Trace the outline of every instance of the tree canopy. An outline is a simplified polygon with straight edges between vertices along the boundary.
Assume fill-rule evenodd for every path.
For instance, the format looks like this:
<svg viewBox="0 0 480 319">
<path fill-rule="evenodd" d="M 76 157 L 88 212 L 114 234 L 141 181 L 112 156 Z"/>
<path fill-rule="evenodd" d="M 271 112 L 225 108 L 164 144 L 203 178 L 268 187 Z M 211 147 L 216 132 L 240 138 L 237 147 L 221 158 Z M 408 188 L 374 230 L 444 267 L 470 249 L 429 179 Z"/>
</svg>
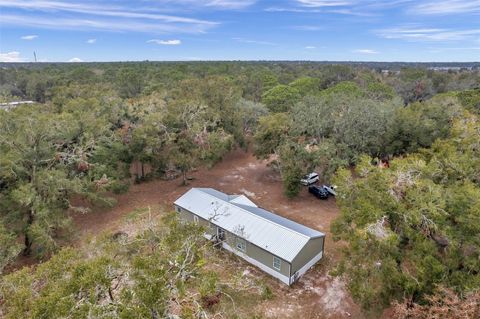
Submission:
<svg viewBox="0 0 480 319">
<path fill-rule="evenodd" d="M 81 251 L 66 247 L 48 261 L 33 269 L 27 268 L 4 277 L 0 283 L 0 297 L 4 302 L 3 306 L 6 311 L 6 318 L 57 318 L 71 316 L 77 318 L 103 317 L 108 318 L 157 318 L 178 315 L 185 317 L 197 317 L 205 311 L 203 298 L 217 294 L 217 281 L 215 276 L 204 268 L 205 243 L 202 239 L 201 227 L 191 224 L 179 223 L 175 215 L 166 215 L 160 224 L 149 221 L 144 230 L 131 239 L 124 236 L 104 238 L 103 242 L 89 251 L 88 255 Z"/>
<path fill-rule="evenodd" d="M 334 181 L 342 191 L 337 201 L 341 209 L 341 216 L 331 227 L 336 239 L 348 242 L 349 247 L 342 262 L 338 268 L 338 272 L 348 278 L 349 286 L 354 296 L 367 308 L 375 307 L 380 300 L 386 306 L 393 299 L 405 298 L 419 303 L 425 296 L 433 293 L 438 285 L 450 287 L 460 294 L 480 288 L 480 240 L 478 236 L 480 229 L 480 187 L 479 178 L 480 170 L 478 142 L 480 138 L 478 117 L 466 113 L 461 119 L 455 120 L 449 138 L 436 140 L 430 149 L 423 149 L 416 153 L 391 161 L 389 170 L 372 165 L 370 157 L 363 157 L 355 169 L 357 177 L 353 177 L 349 170 L 340 169 Z"/>
<path fill-rule="evenodd" d="M 441 296 L 449 297 L 446 303 L 463 310 L 463 303 L 474 300 L 480 285 L 480 183 L 479 124 L 480 104 L 478 63 L 467 69 L 434 70 L 435 64 L 373 63 L 330 64 L 310 62 L 144 62 L 139 63 L 27 64 L 2 65 L 0 72 L 0 275 L 0 303 L 7 317 L 163 317 L 173 313 L 183 317 L 200 317 L 209 301 L 218 297 L 217 275 L 205 270 L 200 230 L 194 225 L 180 224 L 172 218 L 165 221 L 167 227 L 154 227 L 120 244 L 109 239 L 90 254 L 65 246 L 72 232 L 72 215 L 91 213 L 93 207 L 115 205 L 112 194 L 127 191 L 131 183 L 153 178 L 180 178 L 179 183 L 188 184 L 192 170 L 204 166 L 211 169 L 233 148 L 240 147 L 269 162 L 281 178 L 285 195 L 292 199 L 302 190 L 298 179 L 313 170 L 320 174 L 321 183 L 335 183 L 338 187 L 337 203 L 342 212 L 330 230 L 344 247 L 343 257 L 333 274 L 343 276 L 354 298 L 367 309 L 382 308 L 396 301 L 396 314 L 414 313 L 424 316 L 426 304 L 437 308 Z M 46 262 L 33 269 L 24 269 L 5 276 L 4 271 L 22 253 Z M 377 166 L 380 161 L 390 163 L 390 168 Z"/>
</svg>

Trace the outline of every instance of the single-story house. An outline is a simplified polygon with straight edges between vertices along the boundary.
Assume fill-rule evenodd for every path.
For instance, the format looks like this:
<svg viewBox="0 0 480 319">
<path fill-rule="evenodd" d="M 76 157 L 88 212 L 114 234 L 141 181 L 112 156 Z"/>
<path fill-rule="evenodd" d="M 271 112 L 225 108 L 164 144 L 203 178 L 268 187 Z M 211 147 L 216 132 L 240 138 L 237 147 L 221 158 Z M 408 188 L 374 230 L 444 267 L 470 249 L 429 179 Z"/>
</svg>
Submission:
<svg viewBox="0 0 480 319">
<path fill-rule="evenodd" d="M 182 220 L 198 223 L 205 226 L 206 230 L 205 237 L 215 241 L 220 244 L 226 249 L 232 252 L 288 285 L 293 283 L 323 257 L 325 234 L 263 209 L 259 207 L 244 195 L 229 195 L 211 188 L 192 188 L 174 202 L 175 209 Z"/>
</svg>

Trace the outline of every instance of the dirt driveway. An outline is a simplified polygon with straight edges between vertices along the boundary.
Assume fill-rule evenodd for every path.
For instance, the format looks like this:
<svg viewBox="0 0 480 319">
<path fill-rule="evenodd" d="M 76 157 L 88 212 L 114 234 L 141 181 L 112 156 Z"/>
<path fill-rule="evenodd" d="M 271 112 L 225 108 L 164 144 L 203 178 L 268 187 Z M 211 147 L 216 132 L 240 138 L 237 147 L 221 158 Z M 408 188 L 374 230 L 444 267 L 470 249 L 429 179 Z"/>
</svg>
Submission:
<svg viewBox="0 0 480 319">
<path fill-rule="evenodd" d="M 93 235 L 107 229 L 114 230 L 120 226 L 124 216 L 136 209 L 154 205 L 172 207 L 172 203 L 191 187 L 211 187 L 230 194 L 244 194 L 261 207 L 325 233 L 326 235 L 325 256 L 315 269 L 308 272 L 293 287 L 289 288 L 275 281 L 271 281 L 281 296 L 263 305 L 266 318 L 362 318 L 360 310 L 352 301 L 342 281 L 328 275 L 328 271 L 333 267 L 338 259 L 338 244 L 332 241 L 329 228 L 332 220 L 340 214 L 333 198 L 326 201 L 319 200 L 309 194 L 305 187 L 297 198 L 290 200 L 283 195 L 280 177 L 268 167 L 266 161 L 257 160 L 252 154 L 236 149 L 212 169 L 202 169 L 188 174 L 194 178 L 188 186 L 180 186 L 180 179 L 169 181 L 156 180 L 132 186 L 127 194 L 116 196 L 118 204 L 111 209 L 102 210 L 98 209 L 90 214 L 77 216 L 74 219 L 81 235 Z"/>
</svg>

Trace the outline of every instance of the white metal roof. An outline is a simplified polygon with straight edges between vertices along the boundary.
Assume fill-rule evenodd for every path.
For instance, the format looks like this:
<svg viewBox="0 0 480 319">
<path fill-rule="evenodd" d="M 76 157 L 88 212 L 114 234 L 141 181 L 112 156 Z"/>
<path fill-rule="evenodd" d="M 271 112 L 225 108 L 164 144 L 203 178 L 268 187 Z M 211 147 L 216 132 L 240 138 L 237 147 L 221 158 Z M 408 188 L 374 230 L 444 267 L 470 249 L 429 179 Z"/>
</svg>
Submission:
<svg viewBox="0 0 480 319">
<path fill-rule="evenodd" d="M 237 235 L 283 259 L 290 262 L 295 258 L 309 240 L 313 238 L 324 237 L 323 233 L 317 231 L 277 215 L 258 207 L 245 196 L 229 195 L 210 188 L 193 188 L 176 200 L 175 204 L 199 216 L 228 231 Z"/>
<path fill-rule="evenodd" d="M 229 200 L 230 203 L 246 205 L 246 206 L 255 207 L 259 207 L 244 195 L 237 195 L 239 196 L 235 196 L 233 199 Z"/>
</svg>

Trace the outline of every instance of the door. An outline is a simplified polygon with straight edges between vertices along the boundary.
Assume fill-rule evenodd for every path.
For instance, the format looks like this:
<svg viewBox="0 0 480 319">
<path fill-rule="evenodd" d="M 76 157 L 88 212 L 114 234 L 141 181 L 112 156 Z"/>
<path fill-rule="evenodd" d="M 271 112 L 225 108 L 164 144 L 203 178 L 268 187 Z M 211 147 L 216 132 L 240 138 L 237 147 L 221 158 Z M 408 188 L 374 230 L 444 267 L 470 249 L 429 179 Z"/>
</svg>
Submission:
<svg viewBox="0 0 480 319">
<path fill-rule="evenodd" d="M 225 230 L 219 227 L 217 227 L 217 237 L 220 241 L 224 241 L 225 239 Z"/>
</svg>

